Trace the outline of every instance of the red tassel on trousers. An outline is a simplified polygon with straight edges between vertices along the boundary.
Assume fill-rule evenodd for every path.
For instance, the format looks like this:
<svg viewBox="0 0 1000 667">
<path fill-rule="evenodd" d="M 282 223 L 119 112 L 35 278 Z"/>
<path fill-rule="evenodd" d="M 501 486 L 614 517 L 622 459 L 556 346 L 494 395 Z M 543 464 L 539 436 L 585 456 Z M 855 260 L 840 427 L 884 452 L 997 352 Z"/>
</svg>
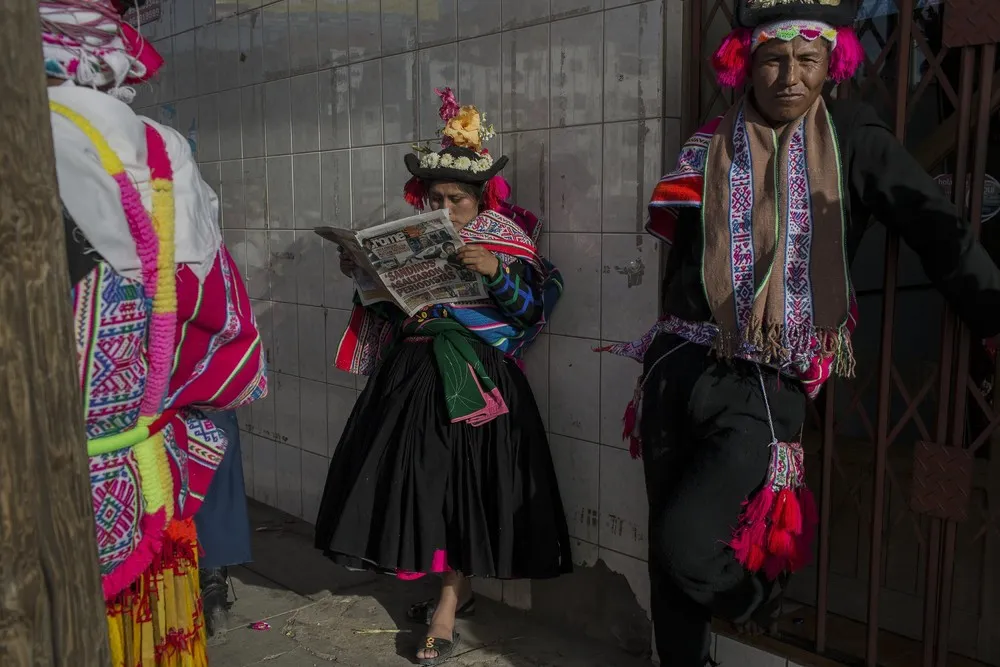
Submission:
<svg viewBox="0 0 1000 667">
<path fill-rule="evenodd" d="M 627 406 L 623 418 L 623 440 L 629 441 L 629 451 L 632 459 L 638 459 L 642 457 L 641 442 L 636 434 L 637 424 L 637 409 L 634 398 Z"/>
<path fill-rule="evenodd" d="M 771 581 L 785 571 L 794 572 L 809 564 L 812 556 L 812 544 L 818 517 L 814 498 L 811 492 L 804 486 L 794 490 L 786 488 L 777 493 L 767 484 L 746 502 L 737 527 L 729 544 L 737 560 L 750 572 L 763 571 Z"/>
</svg>

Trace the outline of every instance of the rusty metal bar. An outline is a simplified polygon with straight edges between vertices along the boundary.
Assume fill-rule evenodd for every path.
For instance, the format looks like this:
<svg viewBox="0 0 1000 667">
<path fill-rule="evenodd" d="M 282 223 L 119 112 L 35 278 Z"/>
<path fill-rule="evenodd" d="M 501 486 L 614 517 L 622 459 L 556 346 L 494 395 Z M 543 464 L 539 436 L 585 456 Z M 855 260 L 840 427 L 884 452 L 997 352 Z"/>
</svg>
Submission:
<svg viewBox="0 0 1000 667">
<path fill-rule="evenodd" d="M 978 236 L 982 221 L 983 195 L 988 147 L 990 105 L 989 101 L 996 50 L 996 43 L 982 46 L 979 69 L 979 103 L 976 110 L 977 123 L 971 185 L 966 189 L 965 181 L 961 181 L 963 198 L 969 191 L 970 209 L 970 221 L 973 232 Z M 948 520 L 945 525 L 944 548 L 941 571 L 941 594 L 938 615 L 937 642 L 937 667 L 946 667 L 948 655 L 955 552 L 957 537 L 957 523 Z M 970 335 L 966 327 L 960 327 L 954 397 L 954 409 L 952 415 L 951 446 L 962 447 L 964 442 L 968 390 L 966 380 L 969 368 Z M 963 66 L 965 63 L 965 52 L 974 52 L 975 47 L 963 47 Z M 960 184 L 956 182 L 954 186 L 957 191 Z"/>
<path fill-rule="evenodd" d="M 879 613 L 881 579 L 882 537 L 884 518 L 885 484 L 892 385 L 892 354 L 899 246 L 899 237 L 891 233 L 886 241 L 884 276 L 884 290 L 878 384 L 878 401 L 871 518 L 871 537 L 868 582 L 869 589 L 865 662 L 868 667 L 875 667 L 878 663 Z M 895 119 L 894 130 L 897 138 L 901 141 L 905 139 L 914 0 L 899 0 L 899 27 L 896 45 L 898 52 Z"/>
<path fill-rule="evenodd" d="M 976 112 L 977 122 L 971 184 L 967 185 L 965 181 L 955 182 L 953 186 L 956 191 L 961 191 L 962 198 L 969 197 L 970 204 L 969 213 L 970 223 L 973 233 L 978 237 L 981 226 L 983 203 L 983 194 L 988 146 L 990 105 L 988 92 L 992 83 L 992 72 L 996 49 L 995 43 L 982 47 L 980 63 L 979 90 L 986 94 L 980 94 Z M 961 326 L 954 398 L 955 403 L 952 419 L 951 442 L 953 446 L 961 447 L 964 439 L 966 405 L 968 396 L 965 377 L 968 373 L 969 334 L 966 328 Z M 963 66 L 966 59 L 966 52 L 969 60 L 973 60 L 975 47 L 963 47 Z"/>
<path fill-rule="evenodd" d="M 973 50 L 965 48 L 962 52 L 959 91 L 957 141 L 955 145 L 956 159 L 953 174 L 952 197 L 959 215 L 964 217 L 966 210 L 966 183 L 968 176 L 969 157 L 971 150 L 971 126 L 969 122 L 972 113 L 975 63 Z M 939 604 L 940 567 L 942 554 L 942 520 L 931 517 L 927 554 L 923 630 L 923 667 L 933 667 L 936 647 Z M 936 427 L 936 442 L 944 443 L 948 440 L 952 374 L 955 350 L 956 326 L 955 315 L 948 310 L 945 316 L 942 332 L 940 374 L 938 394 L 939 400 Z"/>
<path fill-rule="evenodd" d="M 818 654 L 823 654 L 826 650 L 828 621 L 830 556 L 830 524 L 832 505 L 832 486 L 833 458 L 835 438 L 835 380 L 831 376 L 826 385 L 824 429 L 823 434 L 818 539 L 817 590 L 815 640 L 815 649 Z"/>
<path fill-rule="evenodd" d="M 957 533 L 955 521 L 944 521 L 944 539 L 943 554 L 940 572 L 941 582 L 941 591 L 938 610 L 937 628 L 936 665 L 940 667 L 947 667 L 952 594 L 953 585 L 952 578 Z"/>
<path fill-rule="evenodd" d="M 931 517 L 926 562 L 926 576 L 924 606 L 923 633 L 923 650 L 922 667 L 933 667 L 935 640 L 935 625 L 937 616 L 938 592 L 938 577 L 941 546 L 941 520 Z"/>
</svg>

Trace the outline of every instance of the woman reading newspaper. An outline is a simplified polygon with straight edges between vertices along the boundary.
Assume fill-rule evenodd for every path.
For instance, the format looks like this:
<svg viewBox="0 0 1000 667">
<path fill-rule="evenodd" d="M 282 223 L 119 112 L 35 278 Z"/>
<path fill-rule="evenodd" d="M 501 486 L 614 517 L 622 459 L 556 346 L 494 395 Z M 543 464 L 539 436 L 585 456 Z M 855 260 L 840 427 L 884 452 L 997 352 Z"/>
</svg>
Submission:
<svg viewBox="0 0 1000 667">
<path fill-rule="evenodd" d="M 508 158 L 493 159 L 480 143 L 493 135 L 474 106 L 459 107 L 449 90 L 437 91 L 442 98 L 443 151 L 406 155 L 406 166 L 413 176 L 404 189 L 407 201 L 417 208 L 445 209 L 465 244 L 457 250 L 456 260 L 482 277 L 490 297 L 479 302 L 431 306 L 410 317 L 390 303 L 356 308 L 337 355 L 338 368 L 371 376 L 350 417 L 332 460 L 317 522 L 316 545 L 335 561 L 348 567 L 374 569 L 412 580 L 434 572 L 442 577 L 441 597 L 411 606 L 409 617 L 430 627 L 416 654 L 420 665 L 435 665 L 451 657 L 459 640 L 453 629 L 456 617 L 472 615 L 475 602 L 468 577 L 547 578 L 572 570 L 567 526 L 543 423 L 519 359 L 544 326 L 563 286 L 557 270 L 537 253 L 534 217 L 505 203 L 510 189 L 499 174 Z M 351 276 L 354 264 L 342 253 L 341 269 Z"/>
</svg>

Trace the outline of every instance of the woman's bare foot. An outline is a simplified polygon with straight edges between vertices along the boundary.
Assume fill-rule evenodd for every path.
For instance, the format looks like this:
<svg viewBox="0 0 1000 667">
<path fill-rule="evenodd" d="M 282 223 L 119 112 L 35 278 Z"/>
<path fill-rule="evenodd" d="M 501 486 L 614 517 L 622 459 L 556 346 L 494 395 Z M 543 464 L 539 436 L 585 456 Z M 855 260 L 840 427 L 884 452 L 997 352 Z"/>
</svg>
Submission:
<svg viewBox="0 0 1000 667">
<path fill-rule="evenodd" d="M 469 580 L 462 575 L 453 572 L 443 574 L 441 593 L 434 613 L 428 628 L 427 636 L 448 641 L 452 641 L 454 635 L 455 617 L 456 611 L 461 604 L 468 600 L 471 594 L 471 586 Z M 420 648 L 417 653 L 417 659 L 432 659 L 438 657 L 439 653 L 436 649 Z"/>
</svg>

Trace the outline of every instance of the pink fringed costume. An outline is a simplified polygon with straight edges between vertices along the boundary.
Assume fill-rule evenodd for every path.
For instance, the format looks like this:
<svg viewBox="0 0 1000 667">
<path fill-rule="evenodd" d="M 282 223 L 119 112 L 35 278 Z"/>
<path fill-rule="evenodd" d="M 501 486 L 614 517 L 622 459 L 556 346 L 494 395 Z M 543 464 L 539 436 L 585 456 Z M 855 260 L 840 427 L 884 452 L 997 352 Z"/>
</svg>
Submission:
<svg viewBox="0 0 1000 667">
<path fill-rule="evenodd" d="M 66 2 L 47 0 L 39 3 L 43 29 L 43 49 L 48 76 L 67 81 L 49 90 L 57 175 L 63 204 L 71 279 L 74 328 L 96 533 L 113 667 L 205 667 L 207 658 L 198 573 L 199 543 L 193 520 L 228 445 L 225 437 L 202 412 L 237 408 L 265 395 L 264 352 L 243 282 L 220 238 L 217 199 L 198 174 L 186 140 L 172 130 L 135 115 L 122 100 L 131 99 L 131 85 L 151 76 L 162 62 L 154 49 L 118 18 L 116 10 L 104 0 Z"/>
</svg>

